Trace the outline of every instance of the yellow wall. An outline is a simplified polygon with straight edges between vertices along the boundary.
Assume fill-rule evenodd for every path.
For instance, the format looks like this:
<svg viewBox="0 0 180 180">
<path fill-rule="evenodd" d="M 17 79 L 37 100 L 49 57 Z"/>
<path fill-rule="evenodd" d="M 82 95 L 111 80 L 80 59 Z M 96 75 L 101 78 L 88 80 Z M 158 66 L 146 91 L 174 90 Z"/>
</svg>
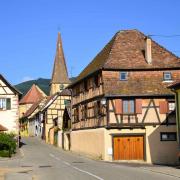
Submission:
<svg viewBox="0 0 180 180">
<path fill-rule="evenodd" d="M 177 141 L 160 141 L 160 132 L 176 132 L 176 126 L 174 125 L 169 126 L 163 125 L 159 126 L 155 126 L 157 127 L 150 126 L 146 126 L 146 128 L 144 129 L 124 129 L 120 130 L 116 129 L 112 130 L 107 130 L 104 128 L 84 130 L 72 131 L 71 134 L 71 150 L 78 153 L 85 154 L 89 156 L 91 156 L 95 158 L 101 159 L 101 158 L 108 161 L 112 161 L 113 159 L 113 154 L 109 154 L 111 150 L 113 153 L 113 148 L 112 139 L 113 138 L 112 134 L 120 135 L 121 136 L 127 134 L 129 134 L 129 136 L 133 134 L 145 134 L 145 156 L 146 160 L 144 160 L 148 163 L 163 164 L 177 164 L 178 162 L 178 145 Z"/>
<path fill-rule="evenodd" d="M 55 83 L 51 84 L 50 95 L 52 95 L 58 92 L 61 92 L 63 90 L 60 90 L 60 84 L 53 84 Z M 70 84 L 62 84 L 64 85 L 64 89 L 65 88 Z"/>
<path fill-rule="evenodd" d="M 33 105 L 31 104 L 20 104 L 19 107 L 19 118 L 21 118 L 26 111 Z"/>
<path fill-rule="evenodd" d="M 64 111 L 65 107 L 64 100 L 67 99 L 65 100 L 70 100 L 71 97 L 69 96 L 58 96 L 56 100 L 54 100 L 54 102 L 46 109 L 47 115 L 46 113 L 47 119 L 47 123 L 45 124 L 45 128 L 46 142 L 50 142 L 49 132 L 50 128 L 52 128 L 54 125 L 53 119 L 58 118 L 58 127 L 61 131 L 62 130 L 63 116 Z M 62 144 L 61 141 L 62 140 L 59 140 L 58 144 Z M 51 143 L 52 141 L 52 134 L 51 136 Z"/>
<path fill-rule="evenodd" d="M 104 159 L 105 155 L 104 150 L 105 152 L 105 139 L 104 137 L 105 133 L 105 129 L 103 128 L 99 129 L 83 130 L 76 131 L 72 131 L 71 134 L 71 150 L 78 153 L 85 154 L 91 156 L 96 159 Z"/>
</svg>

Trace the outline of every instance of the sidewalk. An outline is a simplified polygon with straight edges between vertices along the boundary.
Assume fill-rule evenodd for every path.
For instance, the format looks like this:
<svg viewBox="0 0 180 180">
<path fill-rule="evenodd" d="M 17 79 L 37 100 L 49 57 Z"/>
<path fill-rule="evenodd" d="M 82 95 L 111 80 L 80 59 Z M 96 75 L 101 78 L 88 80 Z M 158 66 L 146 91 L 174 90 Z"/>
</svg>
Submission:
<svg viewBox="0 0 180 180">
<path fill-rule="evenodd" d="M 180 178 L 180 167 L 176 166 L 178 167 L 163 166 L 155 166 L 157 165 L 153 166 L 141 167 L 140 168 L 144 170 L 153 172 L 167 175 L 174 177 Z"/>
<path fill-rule="evenodd" d="M 24 154 L 22 150 L 22 149 L 19 148 L 16 150 L 16 154 L 13 154 L 11 158 L 7 157 L 0 157 L 0 161 L 5 161 L 10 160 L 19 159 L 23 157 L 24 155 Z"/>
</svg>

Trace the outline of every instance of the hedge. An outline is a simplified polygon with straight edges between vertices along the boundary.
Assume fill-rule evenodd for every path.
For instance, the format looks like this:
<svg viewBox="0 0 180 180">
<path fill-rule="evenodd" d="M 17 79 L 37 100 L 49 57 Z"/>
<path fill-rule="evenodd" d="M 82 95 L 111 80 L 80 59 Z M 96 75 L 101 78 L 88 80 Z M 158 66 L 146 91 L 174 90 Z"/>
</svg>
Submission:
<svg viewBox="0 0 180 180">
<path fill-rule="evenodd" d="M 16 152 L 16 142 L 15 138 L 13 134 L 1 133 L 0 134 L 0 156 L 3 157 L 11 157 L 12 154 Z"/>
</svg>

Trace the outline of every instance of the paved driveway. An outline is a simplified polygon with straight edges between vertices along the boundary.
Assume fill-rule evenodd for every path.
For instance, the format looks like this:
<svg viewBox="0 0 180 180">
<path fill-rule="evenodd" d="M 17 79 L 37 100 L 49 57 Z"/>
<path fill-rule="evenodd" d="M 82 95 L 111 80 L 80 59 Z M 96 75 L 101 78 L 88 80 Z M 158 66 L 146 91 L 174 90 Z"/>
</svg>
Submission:
<svg viewBox="0 0 180 180">
<path fill-rule="evenodd" d="M 7 173 L 4 179 L 17 180 L 26 180 L 30 179 L 39 180 L 100 180 L 160 180 L 172 180 L 179 179 L 180 175 L 179 170 L 173 168 L 158 166 L 160 167 L 129 164 L 119 164 L 96 161 L 79 156 L 70 152 L 66 152 L 60 149 L 46 144 L 40 140 L 36 138 L 26 138 L 22 141 L 26 144 L 22 146 L 24 157 L 11 160 L 4 161 L 0 161 L 1 172 L 4 169 Z M 165 169 L 168 168 L 168 171 Z M 161 169 L 157 171 L 157 169 Z"/>
</svg>

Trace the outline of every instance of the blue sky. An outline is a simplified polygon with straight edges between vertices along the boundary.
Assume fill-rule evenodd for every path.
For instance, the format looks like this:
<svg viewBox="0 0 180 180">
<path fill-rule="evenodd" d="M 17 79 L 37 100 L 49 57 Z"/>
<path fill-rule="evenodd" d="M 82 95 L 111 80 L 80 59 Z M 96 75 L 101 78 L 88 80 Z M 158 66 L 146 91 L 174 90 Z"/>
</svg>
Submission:
<svg viewBox="0 0 180 180">
<path fill-rule="evenodd" d="M 180 34 L 180 0 L 92 0 L 88 1 L 82 0 L 6 0 L 0 2 L 0 71 L 12 84 L 16 84 L 25 80 L 31 79 L 35 79 L 39 77 L 50 78 L 54 60 L 56 45 L 57 32 L 60 31 L 62 36 L 64 51 L 70 76 L 77 76 L 81 71 L 105 45 L 118 30 L 125 29 L 138 29 L 146 34 L 152 34 L 169 35 Z M 180 37 L 169 38 L 159 37 L 152 38 L 172 51 L 180 57 Z"/>
</svg>

